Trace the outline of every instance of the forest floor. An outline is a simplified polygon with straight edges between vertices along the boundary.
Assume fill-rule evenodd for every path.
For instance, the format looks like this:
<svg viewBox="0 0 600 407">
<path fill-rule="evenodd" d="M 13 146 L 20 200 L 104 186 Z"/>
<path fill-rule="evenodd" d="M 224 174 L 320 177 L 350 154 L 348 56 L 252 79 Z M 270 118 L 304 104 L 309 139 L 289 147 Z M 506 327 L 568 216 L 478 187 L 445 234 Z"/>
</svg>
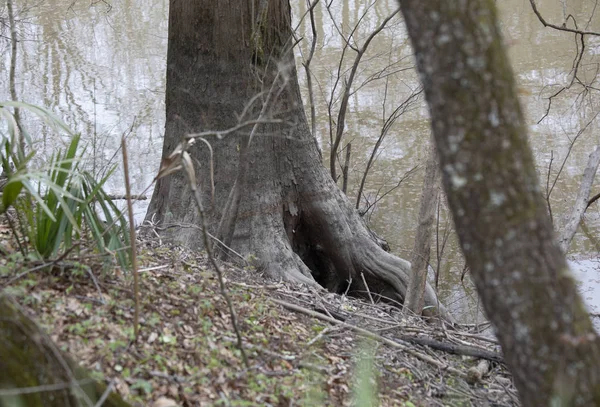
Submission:
<svg viewBox="0 0 600 407">
<path fill-rule="evenodd" d="M 493 341 L 465 327 L 454 329 L 406 315 L 396 307 L 265 279 L 253 270 L 222 263 L 228 292 L 233 302 L 249 363 L 247 368 L 242 360 L 226 303 L 220 292 L 218 280 L 205 255 L 154 241 L 140 242 L 141 317 L 138 341 L 134 342 L 134 296 L 130 274 L 116 273 L 84 251 L 43 268 L 23 260 L 16 250 L 0 258 L 0 290 L 11 294 L 63 350 L 92 372 L 92 376 L 107 383 L 133 405 L 162 407 L 175 406 L 345 406 L 502 406 L 517 405 L 516 393 L 509 374 L 501 362 L 491 361 L 488 372 L 476 374 L 475 366 L 489 368 L 480 360 L 499 359 L 499 348 Z M 0 242 L 9 247 L 6 229 L 0 229 Z"/>
</svg>

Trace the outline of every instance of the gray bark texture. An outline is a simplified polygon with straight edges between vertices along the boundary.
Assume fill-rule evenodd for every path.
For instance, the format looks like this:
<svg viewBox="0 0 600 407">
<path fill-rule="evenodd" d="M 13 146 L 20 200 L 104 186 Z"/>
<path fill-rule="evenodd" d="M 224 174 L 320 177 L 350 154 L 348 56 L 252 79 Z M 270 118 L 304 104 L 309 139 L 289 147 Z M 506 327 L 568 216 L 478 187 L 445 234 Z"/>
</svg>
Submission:
<svg viewBox="0 0 600 407">
<path fill-rule="evenodd" d="M 444 185 L 462 249 L 487 314 L 493 323 L 524 406 L 600 406 L 600 345 L 561 250 L 555 239 L 551 222 L 546 211 L 527 138 L 526 127 L 516 93 L 512 70 L 503 46 L 493 0 L 430 1 L 401 0 L 401 6 L 411 39 L 429 107 Z"/>
<path fill-rule="evenodd" d="M 166 126 L 163 153 L 165 159 L 185 136 L 195 132 L 228 129 L 241 122 L 256 119 L 260 116 L 283 121 L 262 124 L 256 129 L 249 127 L 229 136 L 208 138 L 214 151 L 215 199 L 206 205 L 210 234 L 218 230 L 232 248 L 246 256 L 252 256 L 258 269 L 274 277 L 315 285 L 319 283 L 333 292 L 344 292 L 350 282 L 351 293 L 366 294 L 367 288 L 359 275 L 363 272 L 369 292 L 402 302 L 408 282 L 409 263 L 384 251 L 376 242 L 356 212 L 323 167 L 308 126 L 300 95 L 293 55 L 290 51 L 292 41 L 289 2 L 279 0 L 251 1 L 172 0 L 170 4 L 166 99 Z M 146 219 L 156 223 L 163 236 L 192 247 L 202 247 L 202 236 L 192 196 L 182 173 L 174 173 L 158 180 Z M 211 197 L 209 154 L 203 143 L 196 143 L 190 151 L 197 164 L 197 174 L 203 197 Z M 433 308 L 432 313 L 448 314 L 440 305 L 432 287 L 427 285 L 425 303 Z M 237 180 L 244 187 L 231 190 Z M 262 106 L 269 99 L 266 115 Z M 248 162 L 240 170 L 240 162 Z M 218 228 L 224 213 L 226 218 Z"/>
<path fill-rule="evenodd" d="M 595 175 L 600 164 L 600 146 L 597 146 L 595 150 L 590 154 L 581 182 L 571 213 L 567 216 L 559 238 L 559 244 L 564 253 L 566 254 L 587 207 L 588 201 Z"/>
<path fill-rule="evenodd" d="M 435 148 L 432 144 L 429 149 L 426 165 L 420 204 L 418 223 L 414 246 L 411 258 L 411 272 L 405 302 L 405 307 L 417 315 L 421 315 L 424 304 L 424 296 L 427 279 L 427 275 L 429 264 L 432 233 L 432 227 L 435 216 L 435 210 L 439 196 L 438 177 L 439 172 Z"/>
</svg>

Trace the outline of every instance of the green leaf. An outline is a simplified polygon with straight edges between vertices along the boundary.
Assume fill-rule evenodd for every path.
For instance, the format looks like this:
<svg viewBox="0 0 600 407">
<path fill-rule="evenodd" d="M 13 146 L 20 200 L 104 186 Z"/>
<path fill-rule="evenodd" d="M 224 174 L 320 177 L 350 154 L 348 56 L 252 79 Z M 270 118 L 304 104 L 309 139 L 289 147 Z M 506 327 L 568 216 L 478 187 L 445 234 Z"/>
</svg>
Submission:
<svg viewBox="0 0 600 407">
<path fill-rule="evenodd" d="M 140 379 L 135 382 L 131 387 L 131 389 L 138 389 L 142 390 L 145 394 L 151 394 L 153 389 L 153 387 L 151 383 L 145 380 Z"/>
<path fill-rule="evenodd" d="M 23 187 L 23 183 L 17 180 L 13 181 L 11 179 L 5 186 L 2 193 L 2 197 L 3 211 L 6 211 L 15 201 L 19 195 Z"/>
</svg>

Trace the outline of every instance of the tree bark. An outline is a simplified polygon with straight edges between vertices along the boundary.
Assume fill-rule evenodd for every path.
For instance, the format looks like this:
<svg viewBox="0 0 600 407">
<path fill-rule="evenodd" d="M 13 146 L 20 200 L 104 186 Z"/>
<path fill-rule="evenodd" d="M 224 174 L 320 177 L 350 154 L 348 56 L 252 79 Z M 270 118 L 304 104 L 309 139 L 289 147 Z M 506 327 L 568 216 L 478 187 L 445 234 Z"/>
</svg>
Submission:
<svg viewBox="0 0 600 407">
<path fill-rule="evenodd" d="M 344 292 L 348 286 L 356 293 L 366 293 L 367 289 L 359 275 L 363 272 L 370 292 L 402 302 L 408 282 L 409 263 L 386 252 L 377 245 L 360 218 L 323 167 L 308 126 L 300 95 L 293 55 L 290 51 L 292 43 L 289 2 L 279 0 L 264 0 L 259 8 L 252 0 L 233 2 L 209 0 L 172 0 L 170 4 L 168 53 L 167 58 L 166 127 L 163 157 L 167 157 L 183 137 L 193 132 L 231 128 L 238 123 L 259 118 L 265 99 L 272 97 L 266 118 L 272 121 L 256 128 L 251 144 L 247 144 L 248 129 L 228 137 L 210 139 L 214 154 L 215 195 L 213 203 L 207 210 L 209 230 L 213 235 L 224 213 L 235 216 L 235 228 L 230 245 L 237 251 L 256 260 L 256 267 L 274 277 L 315 285 L 319 283 L 333 292 Z M 202 247 L 201 237 L 191 195 L 182 173 L 174 173 L 157 181 L 147 217 L 165 228 L 162 235 L 192 247 Z M 189 151 L 200 164 L 197 169 L 203 196 L 210 196 L 208 151 L 199 143 Z M 248 158 L 248 166 L 244 170 L 239 208 L 230 214 L 228 197 L 238 175 L 240 149 Z M 426 288 L 426 304 L 447 316 L 430 285 Z M 274 81 L 278 81 L 273 95 L 271 89 Z M 273 119 L 284 120 L 276 124 Z"/>
<path fill-rule="evenodd" d="M 419 216 L 416 236 L 411 259 L 411 270 L 405 303 L 405 307 L 417 315 L 421 315 L 424 304 L 424 296 L 427 279 L 427 275 L 429 264 L 431 243 L 432 227 L 437 203 L 439 195 L 438 180 L 438 166 L 435 148 L 432 144 L 429 149 L 426 165 L 420 204 Z"/>
<path fill-rule="evenodd" d="M 116 393 L 106 393 L 106 386 L 90 379 L 86 372 L 78 366 L 50 340 L 31 319 L 27 317 L 17 305 L 5 295 L 0 295 L 0 406 L 63 407 L 94 405 L 103 398 L 102 405 L 108 407 L 129 407 Z"/>
<path fill-rule="evenodd" d="M 590 154 L 574 204 L 571 212 L 567 217 L 559 238 L 559 244 L 564 253 L 566 254 L 583 216 L 588 205 L 588 201 L 592 185 L 598 168 L 600 164 L 600 146 L 597 146 L 595 150 Z"/>
<path fill-rule="evenodd" d="M 445 189 L 453 215 L 459 240 L 486 312 L 493 323 L 524 406 L 568 405 L 573 406 L 600 405 L 600 345 L 561 250 L 555 240 L 551 223 L 545 207 L 526 134 L 526 126 L 516 93 L 512 71 L 501 40 L 494 4 L 491 0 L 471 0 L 440 2 L 401 0 L 401 6 L 414 49 L 430 112 Z"/>
</svg>

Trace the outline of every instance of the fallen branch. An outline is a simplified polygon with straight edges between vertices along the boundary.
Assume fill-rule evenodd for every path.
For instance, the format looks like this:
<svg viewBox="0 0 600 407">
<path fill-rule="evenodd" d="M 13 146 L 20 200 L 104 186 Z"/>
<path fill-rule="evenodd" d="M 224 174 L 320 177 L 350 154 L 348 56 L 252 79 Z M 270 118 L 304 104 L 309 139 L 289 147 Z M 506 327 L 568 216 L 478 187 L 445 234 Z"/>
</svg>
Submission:
<svg viewBox="0 0 600 407">
<path fill-rule="evenodd" d="M 401 343 L 384 337 L 362 328 L 346 323 L 316 312 L 285 301 L 274 299 L 270 299 L 275 303 L 293 311 L 299 312 L 315 318 L 348 328 L 364 336 L 381 342 L 393 348 L 401 350 L 422 361 L 426 362 L 456 375 L 467 380 L 468 374 L 450 366 L 442 362 L 408 347 L 407 345 Z"/>
<path fill-rule="evenodd" d="M 503 358 L 501 354 L 491 351 L 473 346 L 461 345 L 441 341 L 430 338 L 406 335 L 401 335 L 398 339 L 411 343 L 429 347 L 433 349 L 442 351 L 448 353 L 465 356 L 470 356 L 488 360 L 501 363 L 503 362 Z"/>
<path fill-rule="evenodd" d="M 133 194 L 128 197 L 127 195 L 118 195 L 111 194 L 107 195 L 107 198 L 111 200 L 125 200 L 129 199 L 137 201 L 138 200 L 146 200 L 148 199 L 146 195 L 137 195 Z"/>
</svg>

